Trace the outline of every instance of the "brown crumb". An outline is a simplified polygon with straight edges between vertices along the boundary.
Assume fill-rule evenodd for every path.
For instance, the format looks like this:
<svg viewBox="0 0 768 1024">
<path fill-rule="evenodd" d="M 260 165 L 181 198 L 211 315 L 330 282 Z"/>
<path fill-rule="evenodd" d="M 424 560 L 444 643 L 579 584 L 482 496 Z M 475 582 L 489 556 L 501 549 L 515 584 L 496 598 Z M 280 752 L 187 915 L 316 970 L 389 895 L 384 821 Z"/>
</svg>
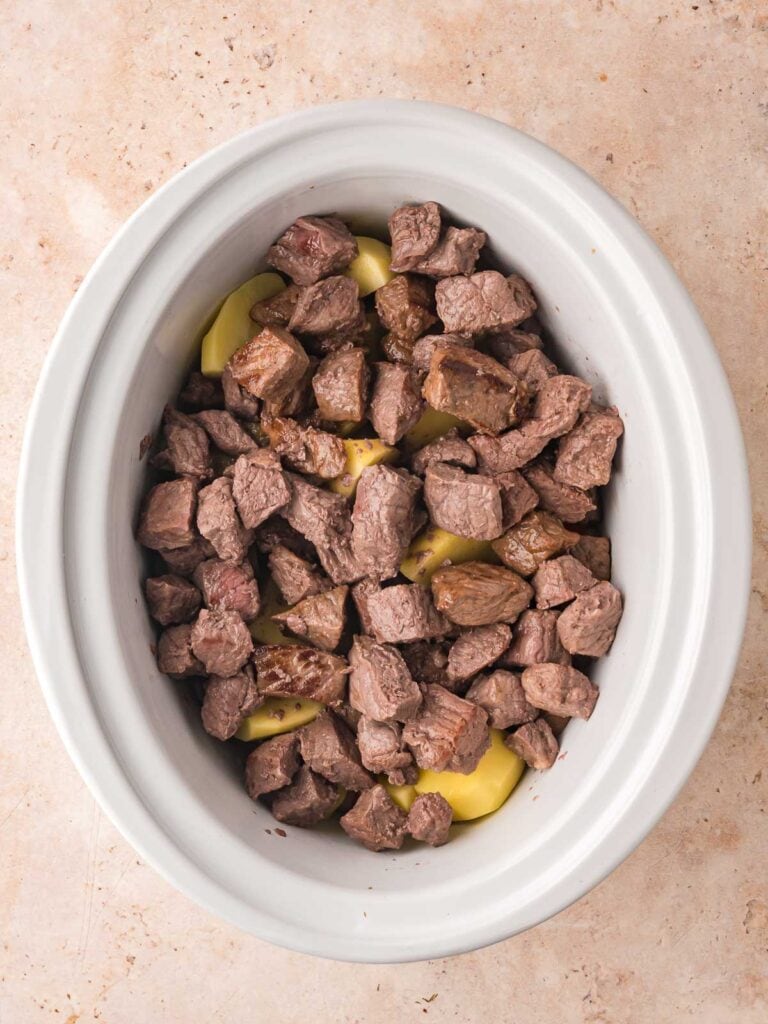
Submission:
<svg viewBox="0 0 768 1024">
<path fill-rule="evenodd" d="M 143 460 L 152 445 L 153 440 L 152 435 L 148 433 L 141 439 L 139 447 L 139 461 Z"/>
<path fill-rule="evenodd" d="M 282 838 L 288 837 L 286 831 L 281 828 L 277 828 L 274 830 L 276 834 Z"/>
</svg>

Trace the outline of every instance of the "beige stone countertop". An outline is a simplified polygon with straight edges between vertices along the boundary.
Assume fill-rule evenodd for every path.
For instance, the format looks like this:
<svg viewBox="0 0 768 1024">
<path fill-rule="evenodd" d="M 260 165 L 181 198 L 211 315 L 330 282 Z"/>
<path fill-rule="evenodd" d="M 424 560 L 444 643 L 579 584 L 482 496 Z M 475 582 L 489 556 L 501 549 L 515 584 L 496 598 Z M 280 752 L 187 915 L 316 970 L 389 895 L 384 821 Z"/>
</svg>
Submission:
<svg viewBox="0 0 768 1024">
<path fill-rule="evenodd" d="M 768 585 L 768 215 L 768 5 L 765 0 L 526 0 L 517 1 L 267 0 L 257 3 L 186 0 L 28 0 L 0 6 L 2 173 L 0 307 L 6 320 L 1 388 L 0 625 L 4 669 L 0 737 L 0 1023 L 205 1024 L 228 1021 L 332 1024 L 495 1021 L 512 1024 L 672 1024 L 764 1024 L 768 1019 L 768 754 L 766 689 Z M 279 950 L 220 922 L 176 892 L 143 863 L 104 817 L 65 754 L 38 689 L 20 621 L 13 554 L 14 490 L 23 427 L 35 382 L 58 322 L 92 261 L 127 216 L 155 189 L 207 149 L 272 116 L 329 100 L 379 96 L 441 100 L 492 115 L 541 139 L 584 167 L 630 210 L 664 250 L 693 296 L 712 333 L 736 397 L 749 450 L 755 508 L 755 563 L 749 624 L 739 669 L 713 740 L 680 797 L 640 848 L 589 896 L 532 932 L 463 957 L 399 966 L 360 966 L 319 960 Z"/>
</svg>

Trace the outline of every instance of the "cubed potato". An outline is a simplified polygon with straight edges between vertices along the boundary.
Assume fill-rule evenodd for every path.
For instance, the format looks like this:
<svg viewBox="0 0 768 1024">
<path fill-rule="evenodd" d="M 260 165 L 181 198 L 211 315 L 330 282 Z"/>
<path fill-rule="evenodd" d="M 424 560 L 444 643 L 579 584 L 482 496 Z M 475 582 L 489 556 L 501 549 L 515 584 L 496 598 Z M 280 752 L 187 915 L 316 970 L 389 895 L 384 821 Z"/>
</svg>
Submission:
<svg viewBox="0 0 768 1024">
<path fill-rule="evenodd" d="M 424 413 L 414 426 L 405 435 L 403 441 L 406 450 L 412 452 L 421 448 L 445 434 L 454 427 L 468 432 L 471 428 L 463 421 L 450 414 L 438 411 L 430 407 Z"/>
<path fill-rule="evenodd" d="M 391 252 L 391 247 L 378 239 L 366 236 L 355 236 L 358 247 L 358 255 L 350 264 L 345 273 L 349 277 L 353 278 L 358 284 L 360 298 L 372 293 L 392 279 L 396 275 L 390 270 Z"/>
<path fill-rule="evenodd" d="M 426 586 L 430 584 L 433 575 L 438 569 L 447 564 L 460 564 L 470 561 L 478 561 L 495 563 L 499 561 L 489 542 L 460 537 L 438 527 L 432 525 L 412 541 L 404 560 L 400 566 L 400 572 L 413 582 Z"/>
<path fill-rule="evenodd" d="M 343 443 L 347 454 L 347 460 L 344 473 L 330 481 L 329 487 L 333 491 L 346 497 L 354 495 L 360 475 L 365 468 L 381 463 L 390 463 L 398 458 L 398 449 L 388 445 L 376 438 L 368 439 L 345 439 Z"/>
<path fill-rule="evenodd" d="M 417 795 L 416 789 L 414 785 L 407 784 L 401 785 L 395 785 L 389 782 L 386 775 L 381 775 L 378 780 L 384 787 L 395 804 L 407 813 L 410 809 Z"/>
<path fill-rule="evenodd" d="M 248 741 L 260 739 L 292 731 L 312 721 L 322 709 L 323 705 L 315 701 L 306 699 L 268 697 L 262 705 L 251 715 L 245 718 L 235 735 L 239 740 Z"/>
<path fill-rule="evenodd" d="M 257 334 L 261 328 L 251 320 L 249 313 L 254 304 L 271 298 L 286 287 L 282 278 L 274 272 L 264 272 L 253 277 L 227 296 L 212 326 L 203 339 L 201 355 L 201 369 L 203 374 L 210 377 L 220 377 L 227 363 L 236 350 Z"/>
<path fill-rule="evenodd" d="M 301 645 L 305 642 L 293 636 L 278 623 L 272 620 L 272 616 L 286 610 L 290 607 L 281 600 L 281 596 L 274 582 L 270 579 L 264 588 L 261 598 L 261 608 L 259 616 L 247 624 L 253 637 L 259 644 L 272 645 Z"/>
</svg>

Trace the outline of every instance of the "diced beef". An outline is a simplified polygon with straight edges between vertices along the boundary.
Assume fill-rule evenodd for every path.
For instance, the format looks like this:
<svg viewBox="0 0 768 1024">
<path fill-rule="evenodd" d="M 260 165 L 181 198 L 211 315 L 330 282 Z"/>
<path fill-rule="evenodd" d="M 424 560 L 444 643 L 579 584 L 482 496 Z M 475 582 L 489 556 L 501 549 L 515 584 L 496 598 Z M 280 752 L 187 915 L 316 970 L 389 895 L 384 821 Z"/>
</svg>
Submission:
<svg viewBox="0 0 768 1024">
<path fill-rule="evenodd" d="M 583 521 L 596 507 L 593 496 L 579 488 L 554 479 L 550 468 L 544 462 L 527 467 L 524 474 L 529 483 L 538 493 L 541 508 L 554 514 L 566 523 L 575 523 Z"/>
<path fill-rule="evenodd" d="M 263 404 L 263 417 L 269 419 L 281 416 L 293 417 L 307 413 L 312 409 L 314 397 L 312 387 L 312 382 L 318 361 L 314 356 L 310 356 L 307 367 L 295 387 L 290 391 L 278 398 L 266 399 Z"/>
<path fill-rule="evenodd" d="M 324 479 L 332 479 L 343 472 L 346 464 L 346 453 L 342 440 L 338 436 L 310 426 L 302 426 L 292 418 L 276 417 L 272 419 L 262 419 L 262 426 L 269 439 L 271 447 L 279 454 L 289 467 L 300 472 L 316 475 Z"/>
<path fill-rule="evenodd" d="M 599 694 L 597 687 L 582 673 L 573 667 L 555 664 L 544 663 L 530 666 L 523 671 L 521 678 L 527 701 L 535 707 L 555 715 L 588 719 L 592 713 Z"/>
<path fill-rule="evenodd" d="M 505 652 L 511 641 L 511 631 L 509 625 L 499 623 L 469 629 L 463 632 L 452 645 L 448 655 L 447 677 L 450 682 L 459 682 L 469 679 L 485 668 L 497 661 Z"/>
<path fill-rule="evenodd" d="M 586 412 L 576 426 L 560 442 L 553 476 L 559 483 L 584 490 L 607 484 L 610 480 L 612 464 L 618 440 L 623 433 L 623 423 L 615 409 L 600 409 Z"/>
<path fill-rule="evenodd" d="M 414 368 L 427 373 L 430 368 L 432 357 L 437 350 L 450 345 L 467 348 L 474 348 L 474 339 L 468 336 L 452 333 L 439 335 L 426 335 L 418 339 L 414 344 L 410 356 L 410 360 Z"/>
<path fill-rule="evenodd" d="M 475 474 L 469 474 L 459 467 L 443 463 L 437 463 L 429 466 L 426 472 L 424 487 L 424 498 L 432 522 L 439 527 L 458 536 L 480 540 L 489 540 L 499 537 L 503 530 L 502 521 L 502 507 L 499 487 L 492 478 Z"/>
<path fill-rule="evenodd" d="M 250 318 L 262 326 L 274 326 L 287 327 L 299 298 L 300 290 L 296 284 L 291 284 L 270 298 L 254 304 L 250 311 Z"/>
<path fill-rule="evenodd" d="M 259 691 L 265 696 L 296 697 L 316 700 L 326 705 L 344 700 L 348 667 L 344 658 L 309 647 L 297 646 L 267 645 L 255 648 L 253 659 Z"/>
<path fill-rule="evenodd" d="M 532 348 L 522 352 L 517 353 L 504 361 L 506 366 L 523 381 L 532 393 L 538 392 L 547 380 L 558 374 L 557 366 L 545 356 L 543 352 L 536 348 Z"/>
<path fill-rule="evenodd" d="M 163 421 L 163 430 L 166 443 L 166 447 L 160 454 L 163 461 L 161 468 L 167 468 L 178 474 L 208 480 L 213 474 L 207 433 L 189 416 L 168 406 L 164 410 Z"/>
<path fill-rule="evenodd" d="M 339 788 L 303 765 L 298 770 L 291 784 L 277 792 L 271 804 L 272 815 L 280 822 L 300 827 L 308 827 L 315 825 L 329 817 L 339 803 Z"/>
<path fill-rule="evenodd" d="M 392 800 L 382 785 L 376 785 L 359 796 L 353 808 L 341 817 L 340 823 L 345 832 L 352 838 L 360 842 L 368 849 L 375 852 L 385 849 L 400 849 L 404 840 L 406 815 Z"/>
<path fill-rule="evenodd" d="M 432 251 L 420 260 L 418 264 L 412 268 L 415 272 L 440 279 L 460 275 L 469 275 L 473 273 L 480 251 L 486 243 L 486 236 L 484 232 L 474 228 L 457 228 L 450 225 Z"/>
<path fill-rule="evenodd" d="M 328 544 L 338 534 L 343 534 L 348 525 L 348 505 L 342 496 L 315 486 L 299 476 L 292 474 L 286 474 L 290 489 L 290 501 L 283 510 L 283 514 L 291 526 L 315 545 L 319 547 Z"/>
<path fill-rule="evenodd" d="M 141 510 L 137 535 L 139 542 L 147 548 L 166 551 L 186 547 L 194 542 L 197 537 L 194 527 L 195 513 L 197 501 L 197 490 L 194 480 L 183 478 L 158 484 L 150 490 L 145 499 Z"/>
<path fill-rule="evenodd" d="M 362 574 L 380 579 L 388 579 L 397 574 L 400 563 L 411 541 L 416 498 L 421 488 L 421 481 L 404 470 L 379 464 L 363 469 L 358 483 L 354 508 L 352 514 L 352 550 L 359 565 L 366 570 Z"/>
<path fill-rule="evenodd" d="M 330 353 L 322 360 L 313 378 L 312 385 L 321 418 L 333 422 L 349 421 L 360 422 L 365 418 L 370 374 L 363 350 L 358 347 Z"/>
<path fill-rule="evenodd" d="M 250 530 L 246 529 L 239 516 L 233 496 L 233 481 L 226 477 L 219 477 L 200 491 L 198 498 L 197 525 L 199 531 L 213 546 L 219 558 L 232 561 L 242 561 L 253 538 Z"/>
<path fill-rule="evenodd" d="M 515 423 L 524 410 L 527 399 L 527 390 L 518 378 L 494 359 L 474 350 L 454 345 L 437 348 L 432 357 L 430 369 L 423 388 L 424 397 L 433 408 L 453 415 L 469 423 L 482 432 L 497 433 Z"/>
<path fill-rule="evenodd" d="M 340 586 L 322 593 L 308 596 L 286 611 L 272 616 L 275 621 L 286 627 L 295 635 L 307 640 L 315 646 L 327 651 L 335 651 L 341 640 L 345 626 L 345 607 L 348 590 L 347 586 Z"/>
<path fill-rule="evenodd" d="M 311 563 L 316 562 L 316 551 L 312 544 L 280 515 L 275 515 L 266 520 L 256 531 L 256 544 L 260 552 L 267 554 L 271 553 L 277 546 L 282 545 L 298 556 Z"/>
<path fill-rule="evenodd" d="M 205 376 L 198 371 L 192 371 L 179 395 L 179 403 L 186 411 L 196 411 L 208 409 L 217 409 L 222 408 L 224 401 L 221 382 Z"/>
<path fill-rule="evenodd" d="M 453 428 L 446 434 L 418 450 L 411 459 L 411 466 L 414 472 L 424 476 L 429 466 L 439 463 L 450 463 L 460 465 L 470 469 L 476 467 L 476 456 L 473 449 L 459 434 L 457 429 Z"/>
<path fill-rule="evenodd" d="M 374 785 L 374 780 L 368 771 L 363 767 L 353 733 L 339 718 L 328 711 L 324 711 L 310 723 L 299 730 L 299 740 L 301 755 L 304 761 L 311 769 L 330 781 L 337 783 L 349 790 L 365 790 Z"/>
<path fill-rule="evenodd" d="M 474 770 L 490 744 L 486 712 L 478 706 L 459 697 L 438 684 L 427 684 L 425 688 L 424 700 L 418 714 L 406 723 L 403 730 L 403 738 L 410 748 L 419 767 L 436 771 L 453 771 L 468 775 Z"/>
<path fill-rule="evenodd" d="M 235 675 L 247 661 L 253 649 L 252 637 L 241 616 L 236 611 L 202 609 L 192 629 L 191 642 L 193 653 L 204 664 L 206 673 L 225 677 Z"/>
<path fill-rule="evenodd" d="M 248 528 L 258 527 L 276 512 L 282 510 L 291 500 L 291 492 L 278 456 L 270 451 L 258 450 L 239 457 L 235 464 L 232 485 L 232 493 L 242 522 Z"/>
<path fill-rule="evenodd" d="M 282 788 L 290 784 L 300 767 L 298 735 L 294 732 L 273 737 L 264 741 L 251 751 L 246 761 L 245 772 L 245 785 L 250 797 L 255 800 L 260 796 Z"/>
<path fill-rule="evenodd" d="M 380 345 L 384 353 L 385 358 L 393 363 L 412 363 L 413 355 L 416 344 L 415 338 L 403 338 L 391 331 L 384 334 L 380 340 Z"/>
<path fill-rule="evenodd" d="M 448 654 L 448 649 L 445 644 L 439 643 L 417 642 L 406 645 L 401 652 L 411 674 L 416 681 L 424 683 L 440 683 L 444 684 L 447 678 Z"/>
<path fill-rule="evenodd" d="M 379 581 L 369 578 L 365 578 L 356 583 L 351 589 L 352 596 L 361 626 L 364 632 L 370 635 L 372 631 L 372 625 L 368 611 L 367 602 L 371 595 L 379 592 L 380 588 Z"/>
<path fill-rule="evenodd" d="M 509 365 L 510 360 L 522 353 L 543 348 L 543 341 L 538 334 L 528 332 L 521 328 L 503 325 L 491 330 L 483 340 L 483 344 L 489 353 L 505 365 Z"/>
<path fill-rule="evenodd" d="M 157 622 L 164 626 L 187 622 L 195 616 L 200 607 L 201 597 L 197 587 L 182 577 L 174 574 L 169 574 L 146 579 L 145 592 L 150 614 Z"/>
<path fill-rule="evenodd" d="M 513 471 L 523 466 L 540 453 L 546 442 L 542 443 L 541 438 L 525 433 L 518 428 L 496 436 L 478 434 L 470 436 L 468 442 L 476 453 L 478 464 L 482 472 L 495 475 Z"/>
<path fill-rule="evenodd" d="M 221 384 L 223 391 L 225 408 L 233 415 L 245 420 L 253 420 L 258 416 L 260 405 L 259 400 L 238 384 L 233 375 L 231 368 L 228 364 L 223 371 L 221 379 Z"/>
<path fill-rule="evenodd" d="M 289 325 L 289 330 L 293 332 L 315 334 L 326 334 L 330 332 L 343 331 L 353 327 L 360 331 L 364 322 L 364 311 L 359 298 L 359 289 L 356 281 L 347 276 L 333 276 L 301 289 Z"/>
<path fill-rule="evenodd" d="M 228 364 L 236 382 L 252 395 L 262 399 L 277 400 L 285 398 L 296 388 L 310 366 L 309 357 L 299 342 L 283 327 L 265 327 L 252 339 L 235 352 Z"/>
<path fill-rule="evenodd" d="M 163 673 L 177 679 L 206 675 L 206 668 L 194 655 L 191 644 L 192 630 L 192 625 L 188 623 L 169 627 L 162 632 L 158 640 L 157 651 L 157 662 L 159 670 Z"/>
<path fill-rule="evenodd" d="M 349 704 L 368 718 L 381 722 L 390 720 L 405 721 L 415 714 L 422 701 L 421 691 L 412 677 L 400 652 L 394 647 L 377 643 L 366 636 L 356 636 L 350 653 Z"/>
<path fill-rule="evenodd" d="M 244 430 L 230 412 L 223 410 L 205 410 L 196 414 L 193 418 L 206 432 L 215 446 L 221 451 L 230 455 L 239 455 L 257 448 L 257 444 L 251 435 Z"/>
<path fill-rule="evenodd" d="M 323 578 L 318 569 L 282 544 L 278 544 L 271 551 L 268 558 L 269 574 L 276 584 L 286 603 L 294 606 L 311 595 L 319 594 L 331 587 L 330 581 Z"/>
<path fill-rule="evenodd" d="M 558 613 L 553 611 L 541 611 L 532 609 L 524 611 L 513 627 L 512 642 L 503 659 L 504 665 L 526 666 L 542 663 L 570 664 L 570 656 L 561 645 L 557 632 Z"/>
<path fill-rule="evenodd" d="M 395 276 L 375 292 L 376 309 L 381 323 L 398 338 L 413 342 L 438 321 L 434 313 L 434 285 L 426 279 L 407 275 Z"/>
<path fill-rule="evenodd" d="M 358 254 L 357 244 L 354 237 L 344 223 L 338 218 L 331 216 L 324 217 L 306 216 L 297 219 L 267 252 L 267 262 L 276 269 L 288 275 L 297 284 L 303 286 L 311 285 L 324 277 L 344 270 Z"/>
<path fill-rule="evenodd" d="M 419 375 L 410 368 L 403 365 L 386 362 L 376 363 L 376 376 L 372 392 L 369 413 L 369 418 L 377 435 L 387 444 L 395 445 L 418 420 L 422 413 L 424 405 L 421 393 L 421 380 Z"/>
<path fill-rule="evenodd" d="M 404 746 L 401 727 L 395 723 L 377 721 L 362 715 L 359 722 L 357 732 L 357 742 L 363 766 L 375 774 L 386 773 L 393 784 L 402 785 L 408 771 L 413 765 L 413 756 Z"/>
<path fill-rule="evenodd" d="M 513 622 L 528 605 L 533 594 L 532 587 L 516 573 L 506 568 L 479 562 L 468 562 L 463 564 L 447 566 L 438 570 L 432 577 L 432 590 L 436 608 L 454 622 L 463 626 L 478 626 L 501 622 Z"/>
<path fill-rule="evenodd" d="M 158 549 L 165 563 L 174 573 L 185 576 L 191 575 L 200 562 L 215 555 L 215 552 L 210 542 L 198 536 L 190 543 L 182 547 L 168 550 L 164 549 Z"/>
<path fill-rule="evenodd" d="M 539 770 L 549 769 L 554 763 L 559 753 L 559 743 L 550 726 L 544 718 L 539 718 L 534 721 L 523 725 L 505 738 L 506 745 L 523 759 L 529 767 Z"/>
<path fill-rule="evenodd" d="M 407 643 L 415 641 L 443 637 L 449 630 L 451 624 L 436 610 L 429 592 L 417 584 L 402 584 L 383 589 L 368 596 L 366 602 L 370 631 L 379 643 Z"/>
<path fill-rule="evenodd" d="M 596 582 L 589 570 L 580 562 L 569 555 L 563 555 L 558 558 L 545 561 L 534 574 L 531 581 L 535 592 L 537 609 L 546 609 L 560 605 L 572 600 L 576 595 L 592 586 Z"/>
<path fill-rule="evenodd" d="M 583 535 L 575 545 L 570 548 L 570 553 L 587 567 L 595 578 L 601 580 L 610 580 L 611 572 L 611 545 L 608 537 L 600 536 Z"/>
<path fill-rule="evenodd" d="M 258 584 L 254 576 L 253 568 L 247 560 L 240 563 L 213 558 L 200 563 L 194 573 L 195 582 L 202 592 L 205 604 L 209 609 L 236 611 L 247 623 L 255 618 L 260 612 L 260 597 Z"/>
<path fill-rule="evenodd" d="M 264 702 L 256 687 L 252 669 L 246 664 L 242 670 L 230 676 L 212 676 L 207 684 L 201 712 L 203 726 L 210 735 L 222 741 L 228 740 L 235 734 L 245 718 L 252 713 Z"/>
<path fill-rule="evenodd" d="M 408 813 L 406 824 L 406 831 L 416 840 L 425 842 L 434 847 L 442 845 L 448 841 L 453 812 L 451 807 L 447 800 L 439 793 L 425 793 L 417 796 Z"/>
<path fill-rule="evenodd" d="M 529 513 L 518 523 L 511 528 L 491 546 L 504 564 L 524 576 L 532 576 L 543 562 L 560 554 L 576 543 L 579 535 L 566 529 L 561 521 L 556 517 L 539 509 Z"/>
<path fill-rule="evenodd" d="M 488 270 L 470 275 L 450 277 L 438 282 L 436 290 L 437 311 L 446 331 L 467 334 L 477 334 L 489 331 L 501 325 L 515 326 L 527 318 L 536 308 L 536 302 L 529 286 L 523 279 L 515 275 L 507 278 L 497 271 Z"/>
<path fill-rule="evenodd" d="M 560 616 L 557 624 L 558 634 L 563 647 L 572 654 L 577 654 L 595 657 L 603 656 L 611 648 L 622 613 L 622 600 L 620 592 L 609 582 L 601 581 L 579 595 Z"/>
<path fill-rule="evenodd" d="M 521 474 L 513 470 L 494 476 L 494 482 L 499 485 L 502 509 L 502 525 L 504 530 L 508 530 L 519 522 L 526 514 L 534 509 L 538 503 L 538 495 Z"/>
<path fill-rule="evenodd" d="M 433 201 L 418 205 L 401 206 L 390 215 L 388 223 L 391 240 L 391 268 L 396 274 L 414 269 L 419 262 L 436 248 L 439 242 L 441 227 L 441 215 L 439 205 Z"/>
<path fill-rule="evenodd" d="M 318 557 L 323 568 L 332 581 L 337 584 L 354 583 L 361 579 L 368 571 L 366 565 L 360 562 L 353 547 L 351 525 L 347 520 L 343 529 L 317 545 Z"/>
<path fill-rule="evenodd" d="M 491 725 L 498 729 L 505 729 L 511 726 L 532 721 L 540 712 L 528 702 L 519 675 L 502 669 L 498 669 L 490 674 L 478 676 L 465 695 L 465 699 L 480 706 L 487 712 Z"/>
</svg>

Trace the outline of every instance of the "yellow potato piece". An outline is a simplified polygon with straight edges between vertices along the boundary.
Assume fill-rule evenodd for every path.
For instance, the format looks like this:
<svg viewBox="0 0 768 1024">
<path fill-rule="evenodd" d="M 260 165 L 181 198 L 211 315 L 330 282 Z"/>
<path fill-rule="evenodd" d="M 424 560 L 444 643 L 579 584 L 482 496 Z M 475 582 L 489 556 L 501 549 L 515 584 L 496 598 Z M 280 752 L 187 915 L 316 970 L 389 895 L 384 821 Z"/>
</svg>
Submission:
<svg viewBox="0 0 768 1024">
<path fill-rule="evenodd" d="M 289 633 L 279 624 L 271 619 L 273 615 L 286 610 L 289 606 L 284 603 L 278 590 L 273 581 L 269 580 L 264 588 L 261 598 L 261 608 L 258 617 L 248 624 L 252 636 L 258 643 L 274 645 L 301 645 L 302 641 Z"/>
<path fill-rule="evenodd" d="M 391 247 L 378 239 L 366 236 L 355 236 L 358 247 L 358 255 L 350 264 L 345 274 L 357 282 L 360 296 L 363 297 L 370 294 L 390 281 L 396 275 L 390 270 L 391 252 Z"/>
<path fill-rule="evenodd" d="M 227 363 L 234 352 L 257 334 L 261 328 L 251 320 L 249 313 L 254 304 L 271 298 L 286 287 L 283 280 L 277 273 L 268 272 L 257 275 L 244 283 L 226 298 L 212 326 L 203 339 L 201 355 L 201 372 L 208 377 L 220 377 Z"/>
<path fill-rule="evenodd" d="M 412 542 L 404 559 L 400 566 L 400 572 L 413 582 L 426 586 L 430 584 L 433 574 L 442 566 L 448 564 L 459 564 L 469 561 L 477 561 L 498 563 L 499 559 L 493 550 L 489 541 L 481 541 L 457 536 L 436 526 L 430 526 Z"/>
<path fill-rule="evenodd" d="M 507 799 L 517 784 L 525 767 L 524 761 L 504 745 L 504 733 L 498 730 L 491 729 L 491 746 L 483 756 L 477 768 L 468 775 L 452 772 L 436 772 L 429 770 L 421 770 L 414 788 L 417 794 L 439 792 L 452 807 L 454 821 L 468 821 L 484 816 L 498 809 Z"/>
<path fill-rule="evenodd" d="M 324 706 L 317 702 L 305 699 L 269 697 L 253 714 L 245 718 L 235 735 L 239 740 L 250 741 L 265 738 L 292 731 L 312 721 Z"/>
<path fill-rule="evenodd" d="M 407 813 L 410 809 L 417 795 L 416 787 L 412 785 L 394 785 L 388 781 L 386 775 L 381 775 L 378 780 L 384 787 L 395 804 Z"/>
<path fill-rule="evenodd" d="M 395 461 L 399 454 L 397 448 L 387 445 L 376 437 L 368 439 L 347 439 L 343 441 L 347 456 L 345 471 L 337 477 L 330 481 L 329 486 L 331 490 L 346 497 L 350 497 L 355 493 L 358 481 L 363 470 L 369 466 Z"/>
<path fill-rule="evenodd" d="M 421 448 L 445 434 L 454 427 L 467 429 L 467 424 L 453 415 L 436 410 L 430 407 L 424 413 L 414 426 L 404 436 L 404 444 L 406 449 L 411 452 Z"/>
</svg>

